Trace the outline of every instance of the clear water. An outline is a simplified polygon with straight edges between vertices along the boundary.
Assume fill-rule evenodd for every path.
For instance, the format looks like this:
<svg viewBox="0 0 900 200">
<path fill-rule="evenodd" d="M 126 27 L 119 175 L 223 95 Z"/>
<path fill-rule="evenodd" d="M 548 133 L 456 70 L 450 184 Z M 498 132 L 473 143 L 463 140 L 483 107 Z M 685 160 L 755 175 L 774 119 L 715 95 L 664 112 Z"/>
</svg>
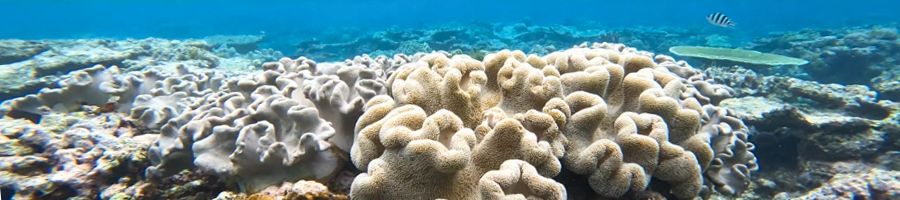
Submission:
<svg viewBox="0 0 900 200">
<path fill-rule="evenodd" d="M 809 1 L 805 0 L 714 0 L 673 1 L 665 0 L 609 1 L 603 0 L 525 1 L 498 0 L 494 1 L 427 1 L 405 0 L 362 1 L 342 0 L 283 0 L 259 2 L 246 0 L 212 1 L 163 0 L 159 1 L 129 0 L 125 1 L 105 0 L 46 0 L 40 1 L 18 0 L 2 0 L 0 4 L 0 38 L 36 39 L 59 38 L 142 38 L 146 37 L 179 38 L 201 37 L 216 34 L 256 34 L 263 32 L 274 39 L 289 38 L 318 37 L 324 30 L 349 28 L 363 30 L 382 30 L 388 27 L 411 28 L 455 22 L 460 23 L 476 22 L 483 23 L 526 22 L 537 24 L 573 24 L 590 21 L 613 27 L 650 26 L 665 26 L 689 28 L 710 28 L 714 31 L 729 31 L 733 34 L 761 34 L 772 31 L 838 26 L 887 23 L 900 21 L 899 0 L 866 0 L 862 1 L 832 0 Z M 739 25 L 735 30 L 714 29 L 703 18 L 711 12 L 723 12 Z"/>
<path fill-rule="evenodd" d="M 277 60 L 276 56 L 307 56 L 321 62 L 342 60 L 356 55 L 380 51 L 384 54 L 395 53 L 409 41 L 396 41 L 383 47 L 376 44 L 379 38 L 354 43 L 349 41 L 387 30 L 430 30 L 447 24 L 458 27 L 521 23 L 534 27 L 561 25 L 579 30 L 608 30 L 635 28 L 633 41 L 644 42 L 640 49 L 662 53 L 674 45 L 705 45 L 656 37 L 659 30 L 689 29 L 680 33 L 696 37 L 672 37 L 680 39 L 707 42 L 705 36 L 727 38 L 734 48 L 754 48 L 748 42 L 767 37 L 779 39 L 803 34 L 778 35 L 774 33 L 813 29 L 839 38 L 851 32 L 871 33 L 881 25 L 895 32 L 900 21 L 900 0 L 620 0 L 566 0 L 546 1 L 524 0 L 439 1 L 429 0 L 274 0 L 270 1 L 234 0 L 0 0 L 0 40 L 17 39 L 49 43 L 46 39 L 98 39 L 154 38 L 177 39 L 201 38 L 213 35 L 265 35 L 256 52 L 235 53 L 208 46 L 203 50 L 220 58 L 217 62 L 243 66 L 236 74 L 259 69 L 263 62 Z M 732 76 L 710 78 L 746 88 L 740 96 L 763 96 L 779 101 L 778 106 L 793 106 L 810 115 L 827 112 L 825 117 L 852 117 L 868 123 L 864 128 L 854 121 L 843 124 L 814 127 L 799 119 L 762 121 L 760 127 L 754 127 L 749 140 L 757 145 L 756 157 L 762 167 L 753 176 L 756 199 L 769 199 L 785 191 L 796 197 L 830 179 L 818 177 L 823 166 L 805 165 L 807 160 L 837 163 L 800 150 L 800 141 L 836 149 L 850 156 L 839 161 L 893 166 L 894 177 L 900 177 L 900 141 L 898 120 L 900 105 L 889 101 L 900 101 L 900 89 L 890 88 L 900 77 L 900 43 L 895 34 L 890 38 L 868 38 L 859 46 L 840 44 L 845 52 L 862 51 L 865 57 L 840 55 L 835 59 L 823 53 L 830 43 L 793 52 L 790 45 L 760 48 L 791 56 L 809 56 L 810 64 L 803 66 L 757 67 L 736 72 L 721 70 L 733 74 L 755 71 L 761 75 L 803 79 L 813 86 L 825 85 L 818 83 L 861 84 L 849 89 L 834 89 L 837 103 L 822 104 L 813 99 L 787 95 L 746 92 L 757 89 L 740 83 L 771 80 L 728 79 Z M 32 59 L 33 55 L 3 63 L 4 51 L 0 53 L 0 102 L 40 92 L 44 88 L 58 87 L 61 75 L 96 65 L 121 65 L 123 61 L 111 63 L 66 60 L 51 70 L 40 69 L 46 60 Z M 26 193 L 8 177 L 8 162 L 0 165 L 0 200 Z M 705 18 L 714 11 L 724 13 L 738 25 L 734 29 L 710 25 Z M 18 156 L 6 150 L 15 137 L 26 141 L 30 135 L 0 135 L 0 159 Z M 90 60 L 93 46 L 62 52 L 73 54 L 59 56 L 49 52 L 46 56 Z M 518 41 L 505 38 L 505 47 L 518 49 L 551 46 L 540 41 Z M 66 186 L 46 196 L 34 196 L 38 199 L 73 197 L 85 191 Z M 493 41 L 475 41 L 470 40 L 447 40 L 472 48 L 495 48 Z M 871 97 L 856 107 L 828 107 L 858 96 Z M 598 40 L 558 42 L 551 50 L 560 50 L 582 42 L 600 42 L 600 36 L 591 36 Z M 342 44 L 315 52 L 302 48 L 318 45 L 316 38 L 327 38 L 323 45 Z M 133 67 L 138 70 L 154 64 L 156 57 L 144 56 Z M 12 118 L 41 118 L 41 114 L 24 111 L 6 115 Z M 142 168 L 135 173 L 120 176 L 146 182 Z M 211 192 L 238 191 L 232 186 L 211 186 Z M 837 84 L 805 90 L 828 94 Z M 116 108 L 110 104 L 91 105 L 99 111 Z M 464 53 L 475 54 L 498 49 L 466 49 Z M 685 57 L 697 68 L 716 69 Z M 857 150 L 878 149 L 859 157 Z M 201 66 L 223 71 L 233 69 L 219 66 Z M 34 170 L 36 175 L 50 174 L 50 170 Z M 421 43 L 424 36 L 418 35 L 410 41 Z M 745 111 L 758 108 L 751 101 Z M 242 58 L 241 62 L 228 60 L 230 56 Z M 429 50 L 458 51 L 438 47 Z M 200 60 L 185 54 L 189 61 Z M 267 47 L 281 52 L 263 51 Z M 50 152 L 37 156 L 56 156 Z M 106 51 L 95 51 L 104 54 L 116 54 Z M 839 132 L 850 136 L 829 134 Z M 303 42 L 314 43 L 305 47 Z"/>
</svg>

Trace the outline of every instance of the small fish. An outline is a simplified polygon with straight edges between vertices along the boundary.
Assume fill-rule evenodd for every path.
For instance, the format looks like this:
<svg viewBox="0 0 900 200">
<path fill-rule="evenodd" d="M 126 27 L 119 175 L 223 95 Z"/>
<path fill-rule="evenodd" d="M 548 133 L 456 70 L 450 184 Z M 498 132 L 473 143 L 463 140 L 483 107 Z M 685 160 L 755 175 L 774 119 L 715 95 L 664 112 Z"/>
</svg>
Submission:
<svg viewBox="0 0 900 200">
<path fill-rule="evenodd" d="M 719 12 L 714 12 L 716 13 L 709 14 L 706 18 L 709 23 L 717 26 L 729 28 L 733 28 L 736 24 L 735 22 L 731 21 L 731 19 L 727 16 Z"/>
</svg>

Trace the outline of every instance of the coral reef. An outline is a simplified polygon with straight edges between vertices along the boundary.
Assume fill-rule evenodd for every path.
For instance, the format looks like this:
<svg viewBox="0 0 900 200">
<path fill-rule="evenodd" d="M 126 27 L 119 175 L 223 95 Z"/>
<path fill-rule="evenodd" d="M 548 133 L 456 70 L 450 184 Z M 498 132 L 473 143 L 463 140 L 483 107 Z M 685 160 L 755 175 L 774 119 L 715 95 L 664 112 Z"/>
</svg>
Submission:
<svg viewBox="0 0 900 200">
<path fill-rule="evenodd" d="M 265 56 L 265 51 L 243 52 L 231 38 L 208 38 L 224 41 L 212 49 L 207 42 L 158 40 L 145 41 L 169 50 L 155 50 L 153 46 L 126 51 L 134 41 L 84 41 L 97 51 L 111 51 L 123 56 L 110 62 L 66 57 L 80 62 L 55 71 L 47 87 L 35 93 L 7 100 L 0 107 L 6 121 L 0 153 L 13 164 L 2 166 L 3 190 L 13 190 L 18 197 L 152 198 L 292 199 L 345 198 L 309 181 L 324 183 L 342 182 L 347 162 L 364 173 L 356 175 L 348 189 L 353 198 L 371 199 L 418 198 L 475 199 L 533 198 L 568 199 L 567 186 L 552 179 L 560 174 L 575 174 L 594 197 L 658 196 L 685 199 L 715 194 L 738 195 L 750 188 L 750 174 L 758 168 L 753 145 L 748 141 L 749 129 L 731 112 L 718 106 L 737 93 L 682 61 L 613 43 L 584 44 L 560 51 L 548 47 L 534 52 L 548 52 L 542 56 L 507 49 L 475 58 L 441 51 L 372 57 L 363 54 L 341 62 L 318 63 L 304 57 L 257 64 L 253 61 L 233 61 L 262 66 L 260 71 L 222 71 L 228 56 Z M 574 34 L 565 29 L 513 26 L 491 33 L 504 40 L 541 40 Z M 427 33 L 429 40 L 448 43 L 406 43 L 400 47 L 416 51 L 447 48 L 467 38 L 465 29 L 445 29 Z M 54 43 L 17 63 L 35 62 L 50 52 L 66 52 Z M 571 40 L 596 37 L 607 32 L 579 32 Z M 825 96 L 830 101 L 847 104 L 852 100 Z M 315 193 L 297 187 L 316 186 Z M 57 116 L 81 115 L 64 121 Z M 857 103 L 861 109 L 872 104 Z M 418 37 L 403 34 L 390 37 Z"/>
<path fill-rule="evenodd" d="M 863 84 L 871 87 L 880 93 L 879 98 L 900 101 L 900 98 L 897 85 L 898 79 L 896 66 L 900 66 L 900 42 L 898 42 L 897 27 L 893 25 L 884 27 L 858 27 L 833 30 L 807 30 L 774 35 L 766 38 L 758 39 L 751 48 L 756 50 L 801 58 L 811 62 L 802 69 L 815 81 L 827 83 L 852 84 Z"/>
<path fill-rule="evenodd" d="M 760 158 L 761 171 L 758 182 L 769 182 L 758 189 L 766 195 L 773 195 L 777 192 L 784 192 L 778 196 L 796 196 L 811 190 L 823 192 L 832 190 L 821 184 L 837 174 L 863 171 L 873 168 L 897 170 L 895 156 L 900 148 L 900 127 L 900 104 L 886 100 L 878 100 L 875 92 L 862 85 L 849 85 L 825 84 L 788 77 L 761 75 L 740 66 L 710 68 L 704 71 L 718 82 L 733 87 L 736 98 L 724 100 L 719 105 L 731 110 L 748 125 L 757 131 L 751 140 L 757 145 L 756 155 Z M 833 170 L 845 162 L 861 162 L 851 170 Z M 896 171 L 883 172 L 892 173 Z"/>
<path fill-rule="evenodd" d="M 54 82 L 66 78 L 59 75 L 96 65 L 117 66 L 127 71 L 138 71 L 148 67 L 157 66 L 163 68 L 179 65 L 206 67 L 235 68 L 246 69 L 247 64 L 258 66 L 261 62 L 254 63 L 253 60 L 270 60 L 277 59 L 282 54 L 272 51 L 253 51 L 243 55 L 232 55 L 232 57 L 221 57 L 215 53 L 213 48 L 203 40 L 181 40 L 150 39 L 137 40 L 56 40 L 29 41 L 13 40 L 0 40 L 0 49 L 16 49 L 4 52 L 0 57 L 0 88 L 0 100 L 4 100 L 35 92 L 40 88 L 52 87 Z"/>
<path fill-rule="evenodd" d="M 355 177 L 350 193 L 359 198 L 448 198 L 453 199 L 523 197 L 566 199 L 566 188 L 552 179 L 564 169 L 587 176 L 591 187 L 602 197 L 621 197 L 627 192 L 641 192 L 655 185 L 668 185 L 661 193 L 682 199 L 713 191 L 738 195 L 749 185 L 749 173 L 757 168 L 743 123 L 713 104 L 732 95 L 727 88 L 713 84 L 703 74 L 667 56 L 656 56 L 617 44 L 603 43 L 583 46 L 538 57 L 518 51 L 503 51 L 487 55 L 482 62 L 463 55 L 450 57 L 445 53 L 398 55 L 393 58 L 360 56 L 344 62 L 318 63 L 302 57 L 263 64 L 261 72 L 236 76 L 182 66 L 171 72 L 155 70 L 121 73 L 117 67 L 97 66 L 73 72 L 54 89 L 4 102 L 3 113 L 25 112 L 44 116 L 84 111 L 93 106 L 116 105 L 111 111 L 128 114 L 142 127 L 159 131 L 158 140 L 146 147 L 151 166 L 145 171 L 153 183 L 194 168 L 237 184 L 240 191 L 255 192 L 272 185 L 305 179 L 326 182 L 336 175 L 348 159 L 366 172 Z M 172 191 L 163 196 L 178 196 L 180 192 Z M 410 182 L 409 176 L 421 177 Z"/>
<path fill-rule="evenodd" d="M 147 175 L 161 179 L 180 173 L 182 169 L 197 167 L 202 170 L 239 183 L 243 190 L 254 191 L 272 183 L 303 178 L 326 180 L 341 168 L 353 137 L 352 124 L 356 121 L 346 121 L 361 116 L 363 102 L 368 98 L 384 92 L 383 84 L 376 79 L 378 73 L 366 66 L 355 66 L 339 64 L 323 64 L 317 68 L 315 63 L 301 58 L 295 61 L 286 59 L 287 66 L 276 63 L 265 65 L 266 69 L 255 82 L 237 79 L 224 80 L 226 75 L 198 69 L 190 70 L 180 64 L 175 72 L 168 73 L 155 70 L 139 72 L 121 73 L 117 67 L 98 66 L 73 72 L 55 89 L 44 89 L 40 93 L 4 102 L 2 109 L 4 114 L 20 112 L 37 114 L 44 117 L 32 120 L 49 123 L 45 117 L 56 114 L 96 110 L 89 107 L 115 105 L 111 110 L 130 115 L 140 127 L 160 131 L 159 140 L 148 147 L 147 157 L 154 165 L 147 169 Z M 332 113 L 319 117 L 316 104 Z M 357 63 L 368 63 L 372 59 L 360 58 Z M 336 133 L 332 125 L 341 125 Z M 125 190 L 135 190 L 128 188 L 116 187 Z M 220 116 L 230 120 L 223 121 Z M 177 195 L 167 193 L 163 196 Z M 157 139 L 142 139 L 148 141 Z"/>
<path fill-rule="evenodd" d="M 690 198 L 699 194 L 703 188 L 731 194 L 740 193 L 749 183 L 749 173 L 757 168 L 743 123 L 706 101 L 705 105 L 695 98 L 703 93 L 691 83 L 668 70 L 699 73 L 677 63 L 669 57 L 657 57 L 660 63 L 655 62 L 652 54 L 613 44 L 604 43 L 556 52 L 543 57 L 527 55 L 520 51 L 503 51 L 487 55 L 482 62 L 460 55 L 450 57 L 442 53 L 433 53 L 401 67 L 388 78 L 389 96 L 378 97 L 368 102 L 366 111 L 357 124 L 357 140 L 351 152 L 351 158 L 358 168 L 369 170 L 354 181 L 351 195 L 362 198 L 435 198 L 466 199 L 484 197 L 472 191 L 485 186 L 473 184 L 488 171 L 496 169 L 506 160 L 522 160 L 544 177 L 552 177 L 558 174 L 561 162 L 565 162 L 568 170 L 587 176 L 592 188 L 603 197 L 619 197 L 630 191 L 639 192 L 648 188 L 652 178 L 667 183 L 671 188 L 663 193 L 680 198 Z M 535 195 L 550 195 L 552 191 L 529 189 Z M 544 183 L 519 183 L 527 186 Z"/>
<path fill-rule="evenodd" d="M 271 39 L 263 35 L 219 36 L 185 40 L 0 40 L 0 115 L 0 192 L 15 199 L 393 199 L 688 199 L 692 198 L 793 199 L 895 199 L 900 161 L 900 89 L 896 25 L 813 30 L 773 34 L 746 46 L 733 35 L 720 35 L 693 29 L 662 27 L 607 28 L 598 24 L 541 25 L 519 24 L 451 25 L 362 33 L 343 30 L 325 37 L 301 41 L 290 50 L 307 57 L 290 59 L 271 49 L 258 49 Z M 662 52 L 679 45 L 738 47 L 808 59 L 810 63 L 801 67 L 722 66 L 683 61 L 634 49 Z M 627 44 L 589 43 L 584 41 L 607 41 Z"/>
<path fill-rule="evenodd" d="M 302 180 L 294 183 L 286 182 L 279 186 L 271 186 L 259 192 L 250 195 L 242 194 L 238 194 L 230 192 L 223 192 L 218 195 L 215 200 L 285 200 L 341 200 L 349 199 L 348 196 L 331 193 L 326 186 L 316 182 Z"/>
<path fill-rule="evenodd" d="M 900 172 L 894 171 L 887 171 L 876 169 L 863 172 L 847 173 L 838 174 L 831 178 L 825 185 L 807 193 L 807 194 L 791 199 L 895 199 L 900 198 Z"/>
<path fill-rule="evenodd" d="M 284 58 L 278 62 L 268 63 L 263 66 L 264 71 L 251 79 L 231 79 L 215 91 L 204 96 L 189 109 L 162 127 L 160 140 L 149 149 L 151 157 L 157 165 L 148 169 L 148 174 L 155 176 L 165 176 L 187 168 L 198 167 L 237 181 L 245 191 L 257 191 L 270 184 L 307 179 L 326 181 L 336 173 L 347 159 L 344 152 L 349 151 L 353 136 L 352 125 L 357 117 L 362 114 L 362 102 L 385 91 L 382 81 L 376 72 L 381 69 L 367 58 L 360 58 L 358 62 L 318 64 L 305 58 L 294 60 Z"/>
<path fill-rule="evenodd" d="M 36 55 L 49 49 L 49 45 L 42 43 L 33 41 L 15 40 L 0 40 L 0 64 L 5 64 L 17 62 L 30 58 Z"/>
<path fill-rule="evenodd" d="M 892 100 L 893 101 L 900 101 L 900 68 L 896 67 L 896 65 L 892 68 L 890 68 L 883 72 L 878 76 L 872 79 L 871 80 L 873 89 L 879 92 L 879 98 Z"/>
<path fill-rule="evenodd" d="M 211 46 L 214 48 L 233 48 L 238 52 L 244 54 L 259 49 L 258 45 L 260 44 L 266 35 L 214 35 L 202 38 L 202 40 L 207 42 Z"/>
<path fill-rule="evenodd" d="M 531 54 L 546 54 L 589 41 L 622 43 L 640 49 L 656 52 L 666 52 L 669 47 L 679 45 L 698 45 L 724 47 L 734 46 L 735 41 L 724 35 L 696 34 L 700 31 L 680 28 L 658 27 L 617 28 L 591 23 L 585 23 L 569 25 L 535 25 L 523 23 L 496 23 L 494 24 L 454 24 L 423 27 L 412 29 L 391 28 L 371 33 L 351 30 L 340 30 L 323 36 L 296 42 L 294 55 L 300 55 L 320 61 L 338 61 L 362 54 L 391 56 L 397 54 L 413 54 L 419 52 L 446 51 L 455 54 L 465 54 L 477 59 L 482 59 L 478 54 L 505 49 L 518 49 Z"/>
<path fill-rule="evenodd" d="M 118 112 L 129 113 L 149 128 L 159 128 L 162 124 L 186 110 L 189 103 L 219 87 L 224 75 L 214 72 L 192 72 L 182 65 L 175 66 L 175 72 L 168 73 L 157 70 L 151 70 L 139 72 L 122 73 L 117 66 L 107 67 L 99 65 L 93 67 L 72 72 L 66 77 L 69 77 L 58 82 L 59 88 L 44 88 L 37 94 L 33 94 L 3 102 L 0 106 L 0 114 L 17 113 L 31 113 L 41 115 L 53 113 L 61 113 L 84 110 L 83 105 L 112 105 Z"/>
<path fill-rule="evenodd" d="M 51 199 L 77 196 L 90 198 L 105 195 L 107 186 L 118 183 L 129 184 L 141 178 L 142 170 L 149 165 L 145 150 L 157 136 L 156 134 L 144 134 L 136 127 L 131 125 L 121 116 L 114 114 L 105 114 L 85 119 L 85 113 L 56 114 L 45 116 L 41 124 L 35 124 L 29 121 L 6 118 L 0 119 L 0 125 L 2 132 L 0 143 L 9 149 L 0 159 L 0 187 L 14 191 L 17 198 Z"/>
</svg>

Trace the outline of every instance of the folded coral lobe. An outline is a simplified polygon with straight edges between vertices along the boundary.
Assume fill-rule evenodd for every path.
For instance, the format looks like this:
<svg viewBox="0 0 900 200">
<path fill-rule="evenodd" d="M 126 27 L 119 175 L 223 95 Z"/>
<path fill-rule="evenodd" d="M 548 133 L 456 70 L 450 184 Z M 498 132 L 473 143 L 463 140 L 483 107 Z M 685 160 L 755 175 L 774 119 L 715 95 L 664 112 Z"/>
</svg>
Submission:
<svg viewBox="0 0 900 200">
<path fill-rule="evenodd" d="M 666 56 L 658 56 L 616 44 L 602 43 L 555 52 L 543 57 L 505 50 L 487 56 L 480 62 L 465 56 L 449 57 L 442 53 L 432 53 L 410 60 L 388 78 L 388 95 L 373 98 L 357 124 L 357 140 L 350 155 L 358 168 L 368 170 L 354 181 L 353 190 L 354 198 L 364 199 L 425 198 L 474 199 L 513 197 L 553 199 L 566 198 L 565 190 L 544 182 L 566 169 L 587 177 L 589 185 L 598 196 L 617 199 L 627 193 L 647 190 L 653 181 L 665 182 L 664 193 L 682 199 L 696 198 L 702 191 L 741 192 L 749 180 L 745 175 L 756 168 L 743 124 L 713 104 L 731 95 L 719 85 L 712 84 L 695 70 Z M 427 122 L 436 115 L 445 115 L 462 122 L 453 124 L 453 130 L 471 130 L 464 141 L 449 143 L 439 137 L 408 137 L 448 127 Z M 526 179 L 500 175 L 515 164 Z M 438 151 L 452 151 L 452 147 L 465 149 L 459 154 L 422 153 Z M 414 143 L 444 145 L 423 149 Z M 448 158 L 462 159 L 450 163 L 437 162 Z M 421 184 L 406 185 L 407 180 Z M 436 156 L 430 159 L 418 156 Z"/>
<path fill-rule="evenodd" d="M 616 198 L 650 189 L 681 199 L 694 198 L 706 190 L 738 195 L 748 187 L 750 174 L 757 169 L 752 143 L 747 142 L 747 127 L 717 103 L 731 95 L 729 88 L 716 84 L 684 62 L 615 44 L 606 43 L 580 46 L 542 56 L 506 50 L 488 55 L 481 61 L 462 55 L 451 56 L 442 52 L 372 59 L 364 56 L 337 63 L 317 63 L 303 57 L 264 64 L 262 72 L 239 78 L 226 78 L 221 74 L 177 68 L 175 72 L 120 73 L 116 68 L 99 66 L 77 71 L 58 88 L 3 103 L 1 111 L 62 112 L 80 109 L 80 104 L 100 105 L 115 101 L 119 112 L 129 113 L 147 127 L 161 131 L 158 139 L 149 147 L 148 156 L 154 164 L 146 170 L 149 177 L 165 177 L 186 169 L 198 169 L 238 183 L 244 191 L 257 191 L 268 186 L 305 179 L 329 182 L 348 160 L 364 172 L 353 181 L 350 193 L 357 199 L 459 199 L 526 198 L 565 199 L 568 193 L 551 179 L 566 170 L 579 174 L 598 197 Z M 93 94 L 84 98 L 59 98 L 77 93 Z"/>
</svg>

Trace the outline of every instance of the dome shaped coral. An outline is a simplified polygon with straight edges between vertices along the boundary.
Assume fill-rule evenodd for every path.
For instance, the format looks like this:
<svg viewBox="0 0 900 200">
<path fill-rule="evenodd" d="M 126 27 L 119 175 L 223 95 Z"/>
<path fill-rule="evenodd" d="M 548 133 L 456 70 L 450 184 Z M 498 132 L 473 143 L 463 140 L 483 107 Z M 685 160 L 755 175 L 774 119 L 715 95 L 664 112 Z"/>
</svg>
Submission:
<svg viewBox="0 0 900 200">
<path fill-rule="evenodd" d="M 603 197 L 620 197 L 630 191 L 636 192 L 646 190 L 651 181 L 667 182 L 668 191 L 659 191 L 684 199 L 695 197 L 706 188 L 737 194 L 749 181 L 745 175 L 756 167 L 742 123 L 710 104 L 709 98 L 696 99 L 710 89 L 703 79 L 689 80 L 669 70 L 676 70 L 681 73 L 691 70 L 665 59 L 653 59 L 652 54 L 613 44 L 595 44 L 553 53 L 543 57 L 505 50 L 486 56 L 482 62 L 465 56 L 449 56 L 442 53 L 432 53 L 399 67 L 387 80 L 389 96 L 376 97 L 368 103 L 366 111 L 357 123 L 357 140 L 351 151 L 351 158 L 358 168 L 369 170 L 354 182 L 353 195 L 362 199 L 425 198 L 472 199 L 484 198 L 470 191 L 487 171 L 499 169 L 506 160 L 521 160 L 545 177 L 555 177 L 563 163 L 566 169 L 585 176 L 595 192 Z M 410 132 L 441 132 L 450 126 L 452 131 L 466 135 L 471 131 L 475 138 L 450 143 L 457 135 L 421 137 L 398 146 L 395 138 Z M 455 152 L 451 163 L 447 154 L 422 153 L 411 148 L 412 141 L 438 145 L 425 152 Z M 447 116 L 459 122 L 442 125 L 425 119 L 436 115 Z M 404 185 L 394 182 L 427 179 L 428 183 Z M 423 155 L 439 157 L 417 159 Z"/>
</svg>

